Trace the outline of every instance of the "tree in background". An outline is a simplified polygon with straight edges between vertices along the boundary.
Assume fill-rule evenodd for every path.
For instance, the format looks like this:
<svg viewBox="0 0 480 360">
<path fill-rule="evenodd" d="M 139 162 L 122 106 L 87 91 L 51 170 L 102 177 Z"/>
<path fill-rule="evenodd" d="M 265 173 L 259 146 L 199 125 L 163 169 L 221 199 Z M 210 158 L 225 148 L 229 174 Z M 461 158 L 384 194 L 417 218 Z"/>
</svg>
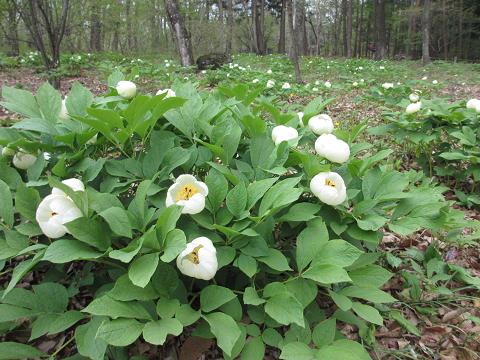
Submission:
<svg viewBox="0 0 480 360">
<path fill-rule="evenodd" d="M 300 84 L 302 81 L 299 59 L 298 50 L 298 44 L 297 33 L 294 28 L 294 17 L 293 6 L 291 1 L 287 1 L 287 17 L 288 29 L 290 34 L 291 42 L 291 56 L 290 56 L 292 60 L 294 65 L 296 81 Z"/>
<path fill-rule="evenodd" d="M 422 60 L 423 64 L 427 64 L 431 62 L 429 49 L 430 45 L 430 7 L 431 5 L 430 0 L 423 0 L 422 23 Z"/>
<path fill-rule="evenodd" d="M 186 28 L 177 0 L 165 0 L 165 6 L 170 25 L 175 37 L 179 53 L 182 66 L 190 66 L 194 64 L 190 35 Z"/>
</svg>

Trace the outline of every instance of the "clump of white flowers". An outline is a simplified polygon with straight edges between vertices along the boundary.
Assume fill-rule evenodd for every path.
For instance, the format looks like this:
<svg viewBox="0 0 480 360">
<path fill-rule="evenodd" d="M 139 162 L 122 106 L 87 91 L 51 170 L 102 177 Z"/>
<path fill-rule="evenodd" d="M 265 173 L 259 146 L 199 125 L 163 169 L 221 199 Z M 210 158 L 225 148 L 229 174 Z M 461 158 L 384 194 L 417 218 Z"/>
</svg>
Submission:
<svg viewBox="0 0 480 360">
<path fill-rule="evenodd" d="M 287 82 L 286 82 L 282 85 L 282 89 L 285 90 L 287 90 L 291 88 L 290 84 Z"/>
<path fill-rule="evenodd" d="M 272 70 L 270 68 L 268 71 L 267 69 L 267 74 L 272 74 Z"/>
<path fill-rule="evenodd" d="M 176 179 L 174 184 L 170 186 L 167 192 L 166 203 L 167 207 L 174 205 L 182 206 L 182 214 L 199 214 L 205 207 L 205 199 L 208 194 L 208 188 L 206 184 L 196 179 L 193 175 L 187 174 L 183 174 Z"/>
<path fill-rule="evenodd" d="M 321 114 L 313 116 L 309 119 L 308 124 L 309 127 L 312 132 L 318 135 L 326 134 L 330 134 L 333 131 L 334 127 L 333 121 L 331 117 L 329 115 L 325 114 Z"/>
<path fill-rule="evenodd" d="M 285 141 L 296 140 L 298 137 L 298 132 L 295 128 L 286 126 L 284 125 L 280 125 L 275 127 L 272 129 L 272 139 L 275 144 L 275 145 L 279 145 L 281 142 Z"/>
<path fill-rule="evenodd" d="M 433 85 L 437 85 L 438 83 L 438 81 L 437 80 L 433 80 L 432 83 Z"/>
<path fill-rule="evenodd" d="M 418 102 L 420 98 L 418 94 L 416 93 L 411 93 L 409 96 L 409 100 L 413 103 L 414 103 Z"/>
<path fill-rule="evenodd" d="M 129 81 L 122 80 L 117 83 L 116 89 L 118 94 L 122 97 L 126 99 L 130 99 L 134 97 L 136 94 L 136 86 L 133 82 Z"/>
<path fill-rule="evenodd" d="M 417 112 L 421 109 L 422 105 L 422 104 L 419 100 L 418 102 L 412 103 L 411 103 L 407 106 L 405 111 L 406 111 L 407 114 L 412 114 Z"/>
<path fill-rule="evenodd" d="M 270 80 L 267 81 L 266 87 L 269 88 L 273 88 L 275 84 L 275 81 L 270 79 Z"/>
<path fill-rule="evenodd" d="M 384 89 L 390 89 L 394 87 L 394 84 L 392 83 L 383 83 L 382 86 Z"/>
<path fill-rule="evenodd" d="M 210 281 L 215 275 L 218 269 L 218 262 L 216 254 L 216 249 L 211 240 L 206 237 L 198 237 L 190 242 L 184 250 L 179 255 L 176 260 L 177 268 L 185 275 L 195 278 Z"/>
<path fill-rule="evenodd" d="M 330 83 L 332 82 L 326 81 L 324 84 L 325 87 L 330 88 L 331 88 L 332 84 Z"/>
<path fill-rule="evenodd" d="M 255 84 L 259 82 L 259 79 L 255 78 L 257 79 L 252 80 L 252 84 L 253 83 Z"/>
</svg>

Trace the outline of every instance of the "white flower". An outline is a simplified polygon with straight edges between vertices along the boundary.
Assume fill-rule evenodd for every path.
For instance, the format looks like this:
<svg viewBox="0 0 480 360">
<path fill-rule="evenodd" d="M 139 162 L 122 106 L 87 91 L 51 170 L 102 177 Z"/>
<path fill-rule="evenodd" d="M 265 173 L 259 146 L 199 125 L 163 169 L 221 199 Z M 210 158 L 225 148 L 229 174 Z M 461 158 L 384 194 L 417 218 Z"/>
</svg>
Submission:
<svg viewBox="0 0 480 360">
<path fill-rule="evenodd" d="M 433 84 L 435 85 L 439 83 L 438 82 L 437 80 L 433 80 L 432 83 Z"/>
<path fill-rule="evenodd" d="M 74 178 L 71 178 L 64 180 L 61 182 L 71 188 L 74 192 L 81 191 L 85 191 L 85 187 L 83 183 L 83 182 L 78 179 Z M 54 187 L 52 190 L 51 194 L 54 195 L 61 195 L 66 197 L 67 195 L 66 193 L 59 189 Z"/>
<path fill-rule="evenodd" d="M 177 266 L 182 274 L 195 278 L 210 281 L 215 275 L 218 269 L 218 263 L 216 254 L 216 250 L 211 240 L 206 237 L 200 237 L 193 240 L 187 245 L 186 249 L 181 252 L 176 261 Z"/>
<path fill-rule="evenodd" d="M 392 83 L 386 83 L 382 84 L 382 87 L 385 89 L 389 89 L 394 87 L 394 84 Z"/>
<path fill-rule="evenodd" d="M 62 120 L 68 120 L 69 118 L 68 109 L 67 111 L 66 102 L 67 97 L 66 97 L 62 100 L 61 104 L 61 108 L 59 114 L 59 118 Z"/>
<path fill-rule="evenodd" d="M 355 87 L 359 86 L 358 85 L 358 81 L 357 83 L 356 81 L 351 84 Z"/>
<path fill-rule="evenodd" d="M 200 181 L 197 181 L 193 175 L 183 174 L 176 179 L 174 184 L 170 186 L 167 192 L 166 203 L 167 208 L 175 204 L 183 207 L 182 212 L 184 214 L 196 214 L 201 212 L 205 207 L 205 198 L 208 194 L 208 188 L 206 184 Z"/>
<path fill-rule="evenodd" d="M 315 141 L 315 149 L 318 155 L 325 157 L 328 160 L 337 163 L 342 163 L 346 162 L 349 158 L 350 154 L 350 149 L 348 144 L 342 140 L 338 139 L 332 134 L 323 134 Z"/>
<path fill-rule="evenodd" d="M 419 100 L 419 102 L 409 104 L 406 108 L 406 110 L 405 110 L 407 114 L 412 114 L 418 112 L 421 108 L 422 104 Z"/>
<path fill-rule="evenodd" d="M 312 178 L 310 184 L 310 188 L 313 194 L 321 201 L 329 205 L 334 206 L 338 205 L 342 203 L 346 200 L 346 189 L 344 181 L 342 177 L 338 173 L 332 172 L 321 172 Z"/>
<path fill-rule="evenodd" d="M 309 127 L 312 132 L 318 135 L 326 134 L 330 134 L 333 131 L 334 127 L 333 121 L 331 117 L 329 115 L 325 114 L 320 114 L 315 116 L 314 116 L 309 119 L 308 124 Z"/>
<path fill-rule="evenodd" d="M 175 91 L 171 90 L 173 89 L 167 88 L 169 89 L 161 89 L 156 92 L 156 96 L 161 95 L 165 93 L 166 93 L 166 97 L 165 95 L 164 99 L 171 97 L 175 97 L 176 95 Z"/>
<path fill-rule="evenodd" d="M 384 70 L 386 68 L 384 66 L 380 66 L 379 68 L 380 70 Z"/>
<path fill-rule="evenodd" d="M 282 85 L 282 89 L 286 90 L 291 88 L 290 84 L 287 82 L 286 82 Z"/>
<path fill-rule="evenodd" d="M 303 120 L 304 114 L 303 112 L 297 112 L 297 115 L 299 119 L 299 124 L 301 127 L 305 127 L 304 126 Z"/>
<path fill-rule="evenodd" d="M 44 152 L 43 154 L 43 158 L 47 161 L 49 161 L 51 158 L 51 153 L 47 152 Z"/>
<path fill-rule="evenodd" d="M 50 238 L 58 238 L 64 236 L 69 230 L 63 225 L 78 218 L 82 217 L 82 213 L 69 197 L 52 194 L 44 198 L 39 205 L 36 212 L 36 219 L 43 233 Z"/>
<path fill-rule="evenodd" d="M 15 154 L 15 150 L 7 147 L 3 147 L 2 150 L 2 156 L 7 157 L 14 156 Z"/>
<path fill-rule="evenodd" d="M 201 72 L 202 74 L 206 74 L 208 72 L 206 70 L 202 70 Z"/>
<path fill-rule="evenodd" d="M 428 79 L 427 76 L 425 76 L 421 78 L 423 79 L 421 80 L 427 80 Z"/>
<path fill-rule="evenodd" d="M 298 131 L 294 128 L 282 125 L 281 125 L 274 127 L 272 130 L 272 140 L 274 141 L 275 145 L 279 145 L 281 142 L 286 141 L 294 140 L 298 138 Z"/>
<path fill-rule="evenodd" d="M 257 79 L 252 80 L 252 84 L 253 83 L 255 84 L 259 82 L 259 79 L 255 78 Z"/>
<path fill-rule="evenodd" d="M 13 158 L 13 164 L 16 168 L 20 169 L 25 170 L 29 168 L 36 162 L 37 158 L 38 157 L 34 155 L 30 153 L 29 153 L 22 149 L 19 149 L 15 154 Z"/>
<path fill-rule="evenodd" d="M 122 80 L 117 83 L 116 89 L 117 91 L 120 96 L 126 99 L 130 99 L 134 97 L 136 93 L 136 86 L 133 82 L 129 81 L 126 81 Z"/>
<path fill-rule="evenodd" d="M 363 78 L 359 80 L 361 81 L 359 82 L 364 83 L 364 79 Z"/>
<path fill-rule="evenodd" d="M 293 75 L 291 74 L 289 74 L 289 78 L 293 78 Z"/>
<path fill-rule="evenodd" d="M 311 89 L 313 90 L 311 91 L 316 92 L 320 90 L 316 87 L 315 87 Z"/>
<path fill-rule="evenodd" d="M 318 80 L 316 80 L 315 83 L 315 85 L 318 85 L 316 86 L 320 85 L 320 81 Z"/>
<path fill-rule="evenodd" d="M 480 105 L 480 100 L 476 99 L 471 99 L 466 103 L 466 107 L 469 109 L 477 109 Z"/>
<path fill-rule="evenodd" d="M 332 84 L 328 81 L 327 80 L 324 84 L 325 87 L 330 88 L 331 88 Z"/>
<path fill-rule="evenodd" d="M 409 96 L 410 101 L 413 103 L 415 103 L 419 101 L 419 95 L 415 93 L 411 93 Z"/>
<path fill-rule="evenodd" d="M 275 84 L 275 81 L 273 80 L 268 80 L 266 85 L 268 89 L 269 88 L 273 88 Z"/>
<path fill-rule="evenodd" d="M 272 70 L 270 68 L 268 71 L 267 69 L 267 74 L 272 74 Z"/>
</svg>

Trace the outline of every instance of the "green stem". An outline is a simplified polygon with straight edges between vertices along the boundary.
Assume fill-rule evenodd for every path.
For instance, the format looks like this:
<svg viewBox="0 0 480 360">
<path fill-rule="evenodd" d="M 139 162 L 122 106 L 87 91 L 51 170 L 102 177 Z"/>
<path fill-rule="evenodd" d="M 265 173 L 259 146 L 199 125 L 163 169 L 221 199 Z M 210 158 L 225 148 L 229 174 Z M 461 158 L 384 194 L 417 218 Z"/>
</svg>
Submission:
<svg viewBox="0 0 480 360">
<path fill-rule="evenodd" d="M 59 348 L 49 357 L 53 358 L 61 351 L 72 342 L 75 338 L 75 336 L 73 336 Z"/>
</svg>

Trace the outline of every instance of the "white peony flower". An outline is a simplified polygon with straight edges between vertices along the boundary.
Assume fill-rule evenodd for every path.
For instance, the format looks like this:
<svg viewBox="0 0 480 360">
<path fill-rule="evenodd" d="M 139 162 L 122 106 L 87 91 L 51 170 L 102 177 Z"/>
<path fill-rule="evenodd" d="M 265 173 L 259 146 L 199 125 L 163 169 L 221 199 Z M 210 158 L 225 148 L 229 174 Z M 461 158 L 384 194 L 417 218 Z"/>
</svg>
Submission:
<svg viewBox="0 0 480 360">
<path fill-rule="evenodd" d="M 269 88 L 273 88 L 275 84 L 275 81 L 273 80 L 268 80 L 266 85 L 268 89 Z"/>
<path fill-rule="evenodd" d="M 37 156 L 27 152 L 24 150 L 20 148 L 15 154 L 13 158 L 13 164 L 16 168 L 20 169 L 25 170 L 29 168 L 36 162 L 37 158 Z"/>
<path fill-rule="evenodd" d="M 356 81 L 351 84 L 355 87 L 357 87 L 359 85 L 358 82 L 356 82 Z"/>
<path fill-rule="evenodd" d="M 272 70 L 270 68 L 268 71 L 267 69 L 267 74 L 272 74 Z"/>
<path fill-rule="evenodd" d="M 332 133 L 334 126 L 332 118 L 329 115 L 325 114 L 320 114 L 310 118 L 308 122 L 308 125 L 311 131 L 317 135 L 328 134 Z"/>
<path fill-rule="evenodd" d="M 61 104 L 61 108 L 59 114 L 59 118 L 62 120 L 67 120 L 70 118 L 68 112 L 66 105 L 66 101 L 67 97 L 66 97 L 62 100 Z"/>
<path fill-rule="evenodd" d="M 259 82 L 259 79 L 255 78 L 257 79 L 252 80 L 252 84 L 253 83 L 255 84 Z"/>
<path fill-rule="evenodd" d="M 349 158 L 350 154 L 350 149 L 348 144 L 342 140 L 338 139 L 332 134 L 323 134 L 315 141 L 315 149 L 318 154 L 323 157 L 332 162 L 338 163 L 342 163 L 346 162 Z"/>
<path fill-rule="evenodd" d="M 422 104 L 419 100 L 418 102 L 409 104 L 406 108 L 406 110 L 405 110 L 407 114 L 412 114 L 418 112 L 421 108 Z"/>
<path fill-rule="evenodd" d="M 299 119 L 299 124 L 301 127 L 305 127 L 304 126 L 303 120 L 304 114 L 303 112 L 297 112 L 297 115 Z"/>
<path fill-rule="evenodd" d="M 389 89 L 394 87 L 394 84 L 392 83 L 386 83 L 382 84 L 382 87 L 385 89 Z"/>
<path fill-rule="evenodd" d="M 426 76 L 422 77 L 422 80 L 427 80 L 428 78 L 429 77 Z"/>
<path fill-rule="evenodd" d="M 199 214 L 205 207 L 205 198 L 208 194 L 208 188 L 206 184 L 200 181 L 197 181 L 193 175 L 183 174 L 178 177 L 173 185 L 171 185 L 167 192 L 166 203 L 167 208 L 175 204 L 183 207 L 182 212 L 184 214 Z"/>
<path fill-rule="evenodd" d="M 298 131 L 294 128 L 282 125 L 281 125 L 274 127 L 272 130 L 272 140 L 274 141 L 275 145 L 279 145 L 281 142 L 293 140 L 298 138 Z"/>
<path fill-rule="evenodd" d="M 133 82 L 129 81 L 126 81 L 122 80 L 117 83 L 116 89 L 117 91 L 120 96 L 126 99 L 130 99 L 134 97 L 136 93 L 136 86 Z"/>
<path fill-rule="evenodd" d="M 58 238 L 64 236 L 68 231 L 65 224 L 83 216 L 82 213 L 69 197 L 52 194 L 44 198 L 39 205 L 36 212 L 36 219 L 43 233 L 50 238 Z"/>
<path fill-rule="evenodd" d="M 206 74 L 208 72 L 206 70 L 202 70 L 201 72 L 202 74 Z"/>
<path fill-rule="evenodd" d="M 476 109 L 480 104 L 480 100 L 478 99 L 471 99 L 467 101 L 466 106 L 469 109 Z"/>
<path fill-rule="evenodd" d="M 434 85 L 438 84 L 438 81 L 437 80 L 433 80 L 432 83 Z"/>
<path fill-rule="evenodd" d="M 346 189 L 344 181 L 342 177 L 338 173 L 332 172 L 322 172 L 313 177 L 310 183 L 310 188 L 313 194 L 321 201 L 329 205 L 334 206 L 338 205 L 342 203 L 346 200 Z"/>
<path fill-rule="evenodd" d="M 311 91 L 316 92 L 320 90 L 316 87 L 315 87 L 311 89 L 313 90 Z"/>
<path fill-rule="evenodd" d="M 415 103 L 419 101 L 419 95 L 415 93 L 411 93 L 409 96 L 410 101 L 413 103 Z"/>
<path fill-rule="evenodd" d="M 384 70 L 386 68 L 384 66 L 380 66 L 379 68 L 380 70 Z"/>
<path fill-rule="evenodd" d="M 156 92 L 156 96 L 161 95 L 165 93 L 166 93 L 166 97 L 165 95 L 164 99 L 171 97 L 175 97 L 176 95 L 175 91 L 171 90 L 173 89 L 167 88 L 169 89 L 161 89 Z"/>
<path fill-rule="evenodd" d="M 328 81 L 327 80 L 324 84 L 325 87 L 330 88 L 331 88 L 332 84 Z"/>
<path fill-rule="evenodd" d="M 210 281 L 215 275 L 218 269 L 218 263 L 216 254 L 216 250 L 211 240 L 206 237 L 198 237 L 188 244 L 187 245 L 186 249 L 181 252 L 176 261 L 177 266 L 181 273 L 190 277 Z"/>
<path fill-rule="evenodd" d="M 85 187 L 82 181 L 78 179 L 74 178 L 68 178 L 70 179 L 63 180 L 62 183 L 66 185 L 76 192 L 79 191 L 85 191 Z M 60 189 L 54 187 L 52 190 L 52 195 L 60 195 L 67 196 L 67 194 Z"/>
<path fill-rule="evenodd" d="M 320 81 L 318 80 L 316 80 L 315 83 L 315 85 L 318 85 L 316 86 L 320 85 Z"/>
<path fill-rule="evenodd" d="M 282 89 L 286 90 L 291 88 L 290 84 L 287 82 L 286 82 L 282 85 Z"/>
</svg>

